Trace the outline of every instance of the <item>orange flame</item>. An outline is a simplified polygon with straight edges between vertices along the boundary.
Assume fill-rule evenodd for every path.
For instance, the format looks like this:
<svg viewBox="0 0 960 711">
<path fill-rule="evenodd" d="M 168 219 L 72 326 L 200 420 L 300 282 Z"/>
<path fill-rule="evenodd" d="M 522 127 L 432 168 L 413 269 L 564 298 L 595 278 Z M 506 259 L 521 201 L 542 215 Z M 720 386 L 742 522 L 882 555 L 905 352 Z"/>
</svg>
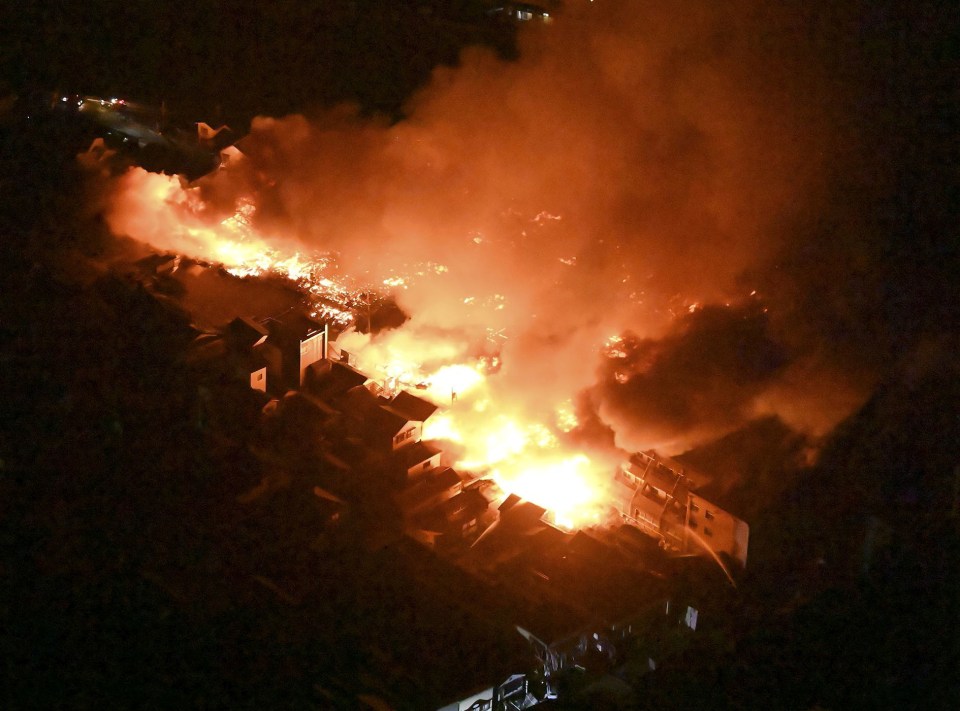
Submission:
<svg viewBox="0 0 960 711">
<path fill-rule="evenodd" d="M 358 353 L 358 364 L 361 369 L 383 379 L 390 386 L 417 386 L 426 397 L 444 407 L 425 424 L 424 439 L 454 441 L 461 453 L 454 465 L 458 468 L 491 479 L 506 492 L 513 493 L 549 510 L 556 525 L 570 529 L 599 523 L 604 513 L 604 481 L 608 475 L 603 465 L 593 462 L 586 454 L 568 449 L 561 443 L 562 434 L 577 425 L 570 401 L 558 403 L 555 415 L 556 424 L 547 424 L 524 414 L 498 384 L 496 374 L 487 374 L 481 364 L 471 362 L 452 342 L 412 337 L 402 330 L 383 334 L 371 344 L 367 336 L 353 336 L 352 343 L 364 342 Z M 434 358 L 443 352 L 454 361 L 426 372 L 416 361 Z"/>
<path fill-rule="evenodd" d="M 470 354 L 468 344 L 442 334 L 423 334 L 402 328 L 372 337 L 349 330 L 338 340 L 338 345 L 356 356 L 358 368 L 376 378 L 387 391 L 412 390 L 444 408 L 426 423 L 424 438 L 454 442 L 463 453 L 453 466 L 494 481 L 505 492 L 514 493 L 550 511 L 557 526 L 571 529 L 599 522 L 603 512 L 605 470 L 581 452 L 567 450 L 558 437 L 577 424 L 569 400 L 558 402 L 550 425 L 519 411 L 516 394 L 497 387 L 496 374 L 488 374 L 485 362 Z M 277 248 L 282 240 L 261 235 L 254 226 L 255 206 L 242 201 L 234 214 L 220 220 L 208 214 L 196 190 L 184 189 L 177 179 L 134 169 L 126 174 L 108 219 L 114 232 L 131 234 L 158 247 L 217 262 L 236 276 L 255 276 L 272 272 L 288 277 L 324 305 L 317 310 L 345 325 L 355 318 L 349 307 L 365 303 L 366 288 L 350 287 L 345 280 L 329 272 L 327 262 Z M 394 275 L 380 282 L 384 288 L 405 289 L 419 274 L 406 275 Z M 443 272 L 443 265 L 429 264 L 429 272 Z M 330 300 L 344 305 L 331 313 Z"/>
</svg>

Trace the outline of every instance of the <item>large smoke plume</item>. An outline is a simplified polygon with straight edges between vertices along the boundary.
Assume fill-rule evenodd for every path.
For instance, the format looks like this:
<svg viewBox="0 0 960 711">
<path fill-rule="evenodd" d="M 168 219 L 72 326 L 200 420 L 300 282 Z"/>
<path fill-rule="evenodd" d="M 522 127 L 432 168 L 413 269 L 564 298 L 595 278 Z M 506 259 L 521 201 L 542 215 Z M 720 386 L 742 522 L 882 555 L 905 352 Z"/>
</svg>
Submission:
<svg viewBox="0 0 960 711">
<path fill-rule="evenodd" d="M 338 252 L 346 270 L 375 281 L 418 273 L 396 295 L 410 315 L 409 334 L 447 328 L 467 343 L 500 333 L 503 367 L 494 387 L 522 398 L 528 409 L 547 408 L 585 388 L 592 415 L 614 429 L 620 447 L 678 449 L 733 429 L 753 417 L 776 412 L 796 426 L 822 430 L 855 404 L 861 383 L 844 387 L 843 369 L 822 351 L 817 331 L 798 337 L 789 290 L 798 288 L 796 274 L 777 273 L 778 261 L 803 235 L 801 219 L 819 211 L 825 191 L 825 165 L 833 159 L 837 142 L 811 36 L 816 18 L 791 7 L 755 2 L 567 2 L 557 23 L 521 32 L 519 61 L 503 61 L 481 48 L 466 49 L 457 68 L 437 68 L 430 84 L 410 99 L 404 120 L 394 123 L 365 116 L 349 107 L 305 115 L 256 119 L 242 149 L 247 156 L 199 185 L 213 215 L 230 214 L 240 198 L 253 198 L 259 231 L 299 242 L 301 249 Z M 158 245 L 170 244 L 169 225 L 155 230 L 127 219 L 121 198 L 110 217 L 115 228 Z M 623 358 L 598 355 L 609 338 L 623 334 Z"/>
</svg>

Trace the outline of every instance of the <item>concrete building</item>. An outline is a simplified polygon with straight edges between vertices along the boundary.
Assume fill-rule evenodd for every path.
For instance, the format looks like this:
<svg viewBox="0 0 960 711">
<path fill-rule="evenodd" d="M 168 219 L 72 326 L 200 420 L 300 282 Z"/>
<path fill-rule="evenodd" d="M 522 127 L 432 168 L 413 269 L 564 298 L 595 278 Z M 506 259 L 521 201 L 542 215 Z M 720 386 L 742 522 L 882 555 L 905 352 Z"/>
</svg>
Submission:
<svg viewBox="0 0 960 711">
<path fill-rule="evenodd" d="M 617 470 L 614 482 L 614 504 L 624 521 L 636 527 L 648 535 L 659 540 L 666 550 L 681 554 L 724 555 L 746 566 L 750 527 L 743 521 L 691 491 L 691 482 L 678 463 L 651 452 L 640 452 L 635 454 Z"/>
</svg>

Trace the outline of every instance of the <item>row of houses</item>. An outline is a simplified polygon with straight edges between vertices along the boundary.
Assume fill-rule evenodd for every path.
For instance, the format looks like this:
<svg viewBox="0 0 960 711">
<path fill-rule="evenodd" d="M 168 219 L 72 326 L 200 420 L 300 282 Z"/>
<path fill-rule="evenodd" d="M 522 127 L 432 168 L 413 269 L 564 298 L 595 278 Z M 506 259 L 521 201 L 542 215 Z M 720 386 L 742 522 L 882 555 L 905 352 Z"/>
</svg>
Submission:
<svg viewBox="0 0 960 711">
<path fill-rule="evenodd" d="M 439 410 L 436 405 L 404 390 L 389 396 L 370 377 L 345 361 L 330 359 L 331 326 L 296 312 L 260 319 L 239 316 L 214 333 L 196 339 L 191 360 L 210 380 L 235 391 L 245 387 L 257 394 L 250 401 L 306 447 L 316 447 L 320 466 L 331 474 L 331 481 L 350 489 L 350 481 L 376 486 L 376 496 L 389 496 L 395 504 L 408 531 L 422 531 L 436 539 L 454 532 L 467 533 L 477 520 L 463 522 L 464 516 L 487 509 L 488 501 L 474 489 L 464 490 L 466 478 L 450 467 L 439 448 L 423 441 L 423 424 Z"/>
<path fill-rule="evenodd" d="M 253 393 L 261 417 L 289 436 L 289 446 L 312 451 L 319 474 L 313 493 L 337 504 L 338 516 L 351 502 L 377 500 L 384 518 L 395 516 L 395 529 L 470 576 L 487 593 L 485 606 L 492 619 L 509 619 L 531 650 L 531 665 L 444 703 L 443 709 L 526 708 L 555 693 L 564 674 L 573 669 L 615 669 L 638 635 L 656 626 L 692 633 L 698 622 L 697 596 L 679 596 L 673 582 L 677 569 L 670 555 L 691 556 L 702 551 L 704 538 L 713 541 L 713 549 L 745 564 L 747 531 L 741 521 L 697 496 L 683 471 L 651 453 L 636 454 L 616 473 L 614 501 L 623 524 L 601 531 L 564 532 L 550 524 L 542 507 L 496 490 L 491 482 L 456 471 L 440 446 L 423 440 L 424 424 L 439 410 L 435 404 L 406 391 L 388 394 L 366 374 L 344 361 L 330 359 L 330 326 L 293 311 L 265 319 L 238 318 L 195 342 L 192 360 L 209 377 Z M 531 679 L 541 684 L 535 694 Z"/>
</svg>

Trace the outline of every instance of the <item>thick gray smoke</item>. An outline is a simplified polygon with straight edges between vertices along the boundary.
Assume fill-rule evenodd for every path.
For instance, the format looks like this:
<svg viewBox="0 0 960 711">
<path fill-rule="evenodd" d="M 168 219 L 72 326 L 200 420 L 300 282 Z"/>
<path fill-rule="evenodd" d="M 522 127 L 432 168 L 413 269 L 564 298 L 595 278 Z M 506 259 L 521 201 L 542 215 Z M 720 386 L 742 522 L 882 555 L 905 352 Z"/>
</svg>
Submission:
<svg viewBox="0 0 960 711">
<path fill-rule="evenodd" d="M 659 448 L 677 451 L 677 440 L 686 443 L 694 442 L 709 434 L 740 424 L 753 415 L 753 401 L 782 371 L 788 359 L 783 347 L 770 338 L 767 316 L 757 304 L 750 303 L 739 307 L 709 306 L 680 319 L 675 329 L 660 339 L 645 339 L 628 336 L 617 346 L 614 356 L 607 359 L 601 371 L 600 381 L 592 393 L 602 418 L 616 431 L 642 431 L 645 442 L 621 441 L 627 449 L 652 442 Z"/>
<path fill-rule="evenodd" d="M 815 330 L 795 338 L 797 313 L 779 291 L 778 260 L 798 239 L 823 202 L 825 167 L 834 157 L 838 140 L 817 60 L 818 16 L 788 6 L 754 2 L 565 2 L 564 12 L 554 24 L 523 31 L 518 62 L 501 61 L 484 49 L 466 49 L 458 67 L 437 69 L 431 82 L 407 105 L 407 119 L 391 125 L 346 108 L 316 115 L 256 119 L 242 147 L 247 157 L 202 184 L 209 204 L 231 210 L 239 198 L 254 198 L 261 232 L 295 238 L 307 249 L 339 252 L 346 269 L 377 281 L 400 275 L 408 280 L 396 296 L 411 315 L 410 333 L 440 328 L 481 337 L 497 334 L 504 358 L 497 389 L 545 410 L 586 387 L 596 417 L 614 429 L 621 447 L 680 447 L 728 431 L 754 416 L 778 412 L 793 425 L 822 430 L 855 405 L 863 384 L 845 385 L 844 370 L 819 348 Z M 627 332 L 625 359 L 605 360 L 598 355 L 609 338 Z M 791 274 L 783 276 L 791 290 L 803 281 Z"/>
</svg>

